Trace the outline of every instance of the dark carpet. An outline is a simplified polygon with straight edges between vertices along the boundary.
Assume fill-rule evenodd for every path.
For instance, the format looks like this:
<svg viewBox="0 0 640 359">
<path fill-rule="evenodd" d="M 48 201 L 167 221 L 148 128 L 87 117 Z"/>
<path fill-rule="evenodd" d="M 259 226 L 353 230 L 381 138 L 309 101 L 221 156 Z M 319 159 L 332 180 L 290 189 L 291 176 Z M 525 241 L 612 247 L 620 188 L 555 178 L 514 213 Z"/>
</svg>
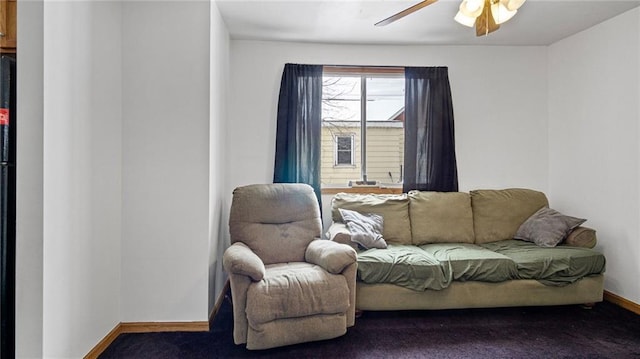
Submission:
<svg viewBox="0 0 640 359">
<path fill-rule="evenodd" d="M 210 332 L 196 333 L 165 333 L 121 334 L 99 358 L 272 358 L 516 358 L 640 358 L 640 316 L 607 302 L 599 303 L 592 309 L 584 309 L 579 306 L 567 306 L 427 311 L 366 312 L 344 336 L 331 340 L 301 344 L 261 351 L 250 351 L 233 343 L 232 334 L 233 321 L 230 302 L 227 298 L 212 323 Z"/>
</svg>

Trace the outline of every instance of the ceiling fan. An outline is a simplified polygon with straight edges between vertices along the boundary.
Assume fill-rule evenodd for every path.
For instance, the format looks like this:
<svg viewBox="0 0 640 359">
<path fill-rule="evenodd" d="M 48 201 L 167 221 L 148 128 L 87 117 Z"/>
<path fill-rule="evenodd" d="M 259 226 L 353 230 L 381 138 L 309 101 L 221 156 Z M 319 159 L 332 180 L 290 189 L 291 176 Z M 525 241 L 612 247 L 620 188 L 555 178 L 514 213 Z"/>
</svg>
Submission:
<svg viewBox="0 0 640 359">
<path fill-rule="evenodd" d="M 500 28 L 501 24 L 511 19 L 526 0 L 463 0 L 460 5 L 459 10 L 454 19 L 454 20 L 463 25 L 476 28 L 476 35 L 481 36 L 486 35 Z M 436 0 L 424 0 L 385 19 L 375 24 L 375 26 L 385 26 L 438 1 Z"/>
</svg>

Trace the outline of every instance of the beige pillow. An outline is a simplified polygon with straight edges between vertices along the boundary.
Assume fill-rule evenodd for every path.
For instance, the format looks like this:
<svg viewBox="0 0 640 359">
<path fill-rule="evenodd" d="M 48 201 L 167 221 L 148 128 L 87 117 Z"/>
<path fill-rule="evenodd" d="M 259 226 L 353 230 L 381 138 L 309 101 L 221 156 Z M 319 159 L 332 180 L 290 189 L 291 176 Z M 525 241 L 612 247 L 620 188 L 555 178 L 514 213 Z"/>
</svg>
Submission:
<svg viewBox="0 0 640 359">
<path fill-rule="evenodd" d="M 473 216 L 470 197 L 468 193 L 458 192 L 435 192 L 409 191 L 410 204 L 409 211 L 413 244 L 418 245 L 433 243 L 474 243 Z"/>
<path fill-rule="evenodd" d="M 407 244 L 411 244 L 411 225 L 409 219 L 409 200 L 406 194 L 399 195 L 371 194 L 360 194 L 338 193 L 332 198 L 332 218 L 334 222 L 345 222 L 340 214 L 339 209 L 346 209 L 363 213 L 373 213 L 382 216 L 384 221 L 383 236 L 387 243 Z"/>
<path fill-rule="evenodd" d="M 596 230 L 586 227 L 579 226 L 574 229 L 567 237 L 563 243 L 565 245 L 570 246 L 590 248 L 594 248 L 597 242 Z"/>
<path fill-rule="evenodd" d="M 524 189 L 512 188 L 514 189 L 494 190 L 475 190 L 470 192 L 473 215 L 475 238 L 475 243 L 479 244 L 493 242 L 503 240 L 512 239 L 521 225 L 532 215 L 541 208 L 548 206 L 548 201 L 544 193 L 528 189 Z"/>
</svg>

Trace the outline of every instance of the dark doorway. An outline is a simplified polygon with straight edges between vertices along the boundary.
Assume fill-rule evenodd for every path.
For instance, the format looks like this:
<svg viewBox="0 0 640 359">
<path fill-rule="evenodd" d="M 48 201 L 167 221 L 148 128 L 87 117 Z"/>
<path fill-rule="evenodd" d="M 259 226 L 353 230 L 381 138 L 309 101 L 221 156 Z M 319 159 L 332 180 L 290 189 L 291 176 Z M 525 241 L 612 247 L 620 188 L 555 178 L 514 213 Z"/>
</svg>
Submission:
<svg viewBox="0 0 640 359">
<path fill-rule="evenodd" d="M 15 354 L 15 289 L 16 201 L 16 64 L 15 55 L 1 55 L 0 60 L 0 283 L 0 358 L 13 358 Z"/>
</svg>

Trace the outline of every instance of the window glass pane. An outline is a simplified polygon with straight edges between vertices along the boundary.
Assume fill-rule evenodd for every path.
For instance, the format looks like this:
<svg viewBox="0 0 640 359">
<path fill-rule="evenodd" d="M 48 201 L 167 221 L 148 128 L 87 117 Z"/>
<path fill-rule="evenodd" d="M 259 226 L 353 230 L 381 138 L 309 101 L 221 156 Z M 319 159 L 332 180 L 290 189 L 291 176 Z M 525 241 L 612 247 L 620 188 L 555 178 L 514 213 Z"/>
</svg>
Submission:
<svg viewBox="0 0 640 359">
<path fill-rule="evenodd" d="M 348 165 L 351 164 L 351 152 L 349 151 L 339 151 L 337 154 L 338 158 L 337 163 L 338 164 Z"/>
<path fill-rule="evenodd" d="M 336 122 L 353 121 L 360 122 L 360 104 L 361 92 L 360 77 L 339 77 L 323 76 L 322 113 L 322 120 L 329 123 Z"/>
<path fill-rule="evenodd" d="M 361 89 L 361 83 L 360 76 L 323 76 L 322 114 L 321 183 L 325 185 L 347 185 L 349 181 L 361 179 L 361 175 L 359 143 L 360 137 L 361 111 L 360 107 Z"/>
<path fill-rule="evenodd" d="M 326 185 L 346 185 L 351 181 L 363 180 L 362 152 L 361 124 L 366 123 L 366 172 L 368 180 L 374 180 L 384 184 L 399 184 L 402 180 L 402 175 L 404 144 L 404 76 L 377 73 L 368 75 L 353 74 L 325 75 L 323 79 L 322 124 L 322 143 L 321 184 Z M 367 118 L 362 118 L 361 101 L 366 101 Z M 366 94 L 362 93 L 361 82 L 363 78 L 367 81 Z"/>
<path fill-rule="evenodd" d="M 367 179 L 387 184 L 401 183 L 402 177 L 404 146 L 404 77 L 369 77 L 367 81 L 366 91 L 367 105 L 366 118 L 367 130 L 366 143 Z"/>
<path fill-rule="evenodd" d="M 337 138 L 338 146 L 338 150 L 348 150 L 350 153 L 351 147 L 351 138 L 350 136 L 348 137 L 339 137 Z"/>
</svg>

